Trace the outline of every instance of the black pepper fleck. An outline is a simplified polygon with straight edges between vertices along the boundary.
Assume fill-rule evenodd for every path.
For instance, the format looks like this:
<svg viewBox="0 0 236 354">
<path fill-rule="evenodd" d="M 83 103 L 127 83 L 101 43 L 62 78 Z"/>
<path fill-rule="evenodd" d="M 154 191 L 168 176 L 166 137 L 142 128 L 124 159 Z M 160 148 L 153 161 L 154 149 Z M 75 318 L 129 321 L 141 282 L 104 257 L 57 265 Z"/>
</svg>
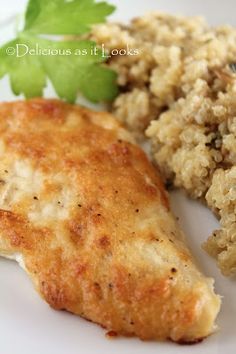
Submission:
<svg viewBox="0 0 236 354">
<path fill-rule="evenodd" d="M 233 62 L 229 64 L 229 66 L 231 70 L 235 75 L 236 71 L 236 63 L 234 62 Z"/>
</svg>

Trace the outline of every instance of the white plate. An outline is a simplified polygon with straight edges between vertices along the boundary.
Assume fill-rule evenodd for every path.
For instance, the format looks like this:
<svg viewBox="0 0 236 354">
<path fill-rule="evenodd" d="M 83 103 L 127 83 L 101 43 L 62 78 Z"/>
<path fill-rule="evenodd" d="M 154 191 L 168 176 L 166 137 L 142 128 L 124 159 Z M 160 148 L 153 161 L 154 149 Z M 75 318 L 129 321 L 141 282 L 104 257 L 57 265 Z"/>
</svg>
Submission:
<svg viewBox="0 0 236 354">
<path fill-rule="evenodd" d="M 180 191 L 172 194 L 173 207 L 189 240 L 190 247 L 201 265 L 204 272 L 216 279 L 216 288 L 219 293 L 224 296 L 222 309 L 218 319 L 220 330 L 217 334 L 213 335 L 202 343 L 192 346 L 181 346 L 171 343 L 143 342 L 137 339 L 128 339 L 122 338 L 111 340 L 106 339 L 104 331 L 96 325 L 64 312 L 57 312 L 51 309 L 38 295 L 34 290 L 30 281 L 21 269 L 13 262 L 0 259 L 0 354 L 100 354 L 149 354 L 153 353 L 158 354 L 186 354 L 190 352 L 194 354 L 236 353 L 236 303 L 235 299 L 236 289 L 236 282 L 223 277 L 218 270 L 214 261 L 207 256 L 201 249 L 200 245 L 218 224 L 212 214 L 198 202 L 189 201 Z M 203 14 L 211 24 L 228 23 L 236 25 L 236 5 L 235 0 L 224 0 L 223 2 L 214 0 L 198 0 L 194 1 L 186 0 L 149 0 L 141 1 L 133 0 L 125 1 L 111 0 L 119 7 L 115 17 L 121 20 L 127 20 L 132 17 L 142 14 L 153 9 L 188 15 Z M 21 13 L 24 8 L 25 1 L 9 0 L 0 0 L 0 22 L 17 13 Z M 15 100 L 8 87 L 8 80 L 4 79 L 0 83 L 0 100 Z M 10 28 L 4 31 L 0 29 L 0 43 L 6 40 L 10 33 Z M 53 91 L 47 89 L 47 96 L 53 96 Z"/>
</svg>

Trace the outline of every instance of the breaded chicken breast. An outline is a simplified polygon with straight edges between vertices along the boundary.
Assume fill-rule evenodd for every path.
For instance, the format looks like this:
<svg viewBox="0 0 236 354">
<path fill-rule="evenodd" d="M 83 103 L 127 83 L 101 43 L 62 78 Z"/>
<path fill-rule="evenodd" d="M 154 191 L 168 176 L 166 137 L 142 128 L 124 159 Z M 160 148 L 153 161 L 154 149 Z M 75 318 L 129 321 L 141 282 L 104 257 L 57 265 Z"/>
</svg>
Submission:
<svg viewBox="0 0 236 354">
<path fill-rule="evenodd" d="M 99 324 L 122 335 L 136 335 L 143 339 L 169 339 L 180 342 L 195 342 L 209 335 L 215 328 L 214 322 L 220 306 L 220 300 L 213 290 L 213 280 L 203 276 L 196 266 L 190 253 L 184 243 L 182 233 L 170 211 L 168 196 L 158 175 L 142 150 L 134 144 L 130 135 L 108 113 L 98 113 L 54 100 L 35 99 L 28 101 L 0 104 L 0 252 L 3 257 L 16 258 L 28 273 L 41 296 L 54 308 L 67 310 Z"/>
</svg>

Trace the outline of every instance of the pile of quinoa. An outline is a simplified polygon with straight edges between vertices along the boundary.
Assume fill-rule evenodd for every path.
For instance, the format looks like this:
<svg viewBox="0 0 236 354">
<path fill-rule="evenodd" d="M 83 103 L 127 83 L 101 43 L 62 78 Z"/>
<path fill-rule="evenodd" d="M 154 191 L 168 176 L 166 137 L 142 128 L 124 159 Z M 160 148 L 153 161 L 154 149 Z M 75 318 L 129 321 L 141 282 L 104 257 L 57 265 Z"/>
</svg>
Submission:
<svg viewBox="0 0 236 354">
<path fill-rule="evenodd" d="M 120 87 L 120 94 L 112 104 L 111 111 L 140 140 L 147 139 L 151 142 L 153 159 L 160 170 L 166 183 L 185 189 L 190 196 L 203 200 L 220 218 L 221 230 L 215 230 L 203 246 L 209 254 L 215 257 L 222 272 L 227 275 L 236 273 L 236 29 L 229 26 L 211 28 L 202 17 L 186 18 L 157 13 L 153 13 L 133 20 L 129 25 L 110 23 L 95 26 L 91 36 L 98 44 L 105 46 L 109 53 L 114 49 L 127 49 L 127 46 L 137 51 L 138 55 L 112 55 L 106 64 L 118 73 L 118 83 Z"/>
</svg>

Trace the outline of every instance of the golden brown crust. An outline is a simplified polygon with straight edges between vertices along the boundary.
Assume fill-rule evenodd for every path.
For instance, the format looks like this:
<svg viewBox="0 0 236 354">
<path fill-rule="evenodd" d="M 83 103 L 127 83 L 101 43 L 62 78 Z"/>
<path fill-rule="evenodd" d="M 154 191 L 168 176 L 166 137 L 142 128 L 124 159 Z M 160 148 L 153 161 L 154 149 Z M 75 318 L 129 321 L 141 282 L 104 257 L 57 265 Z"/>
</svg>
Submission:
<svg viewBox="0 0 236 354">
<path fill-rule="evenodd" d="M 1 190 L 0 211 L 0 251 L 2 255 L 22 254 L 25 267 L 43 298 L 55 309 L 64 309 L 82 316 L 120 334 L 138 336 L 143 339 L 171 339 L 175 341 L 195 341 L 211 333 L 220 302 L 208 282 L 197 269 L 182 239 L 182 234 L 170 213 L 168 198 L 160 178 L 142 151 L 132 143 L 132 138 L 109 114 L 92 112 L 77 106 L 73 106 L 54 100 L 35 99 L 25 102 L 0 104 L 0 148 L 1 152 L 0 167 Z"/>
</svg>

